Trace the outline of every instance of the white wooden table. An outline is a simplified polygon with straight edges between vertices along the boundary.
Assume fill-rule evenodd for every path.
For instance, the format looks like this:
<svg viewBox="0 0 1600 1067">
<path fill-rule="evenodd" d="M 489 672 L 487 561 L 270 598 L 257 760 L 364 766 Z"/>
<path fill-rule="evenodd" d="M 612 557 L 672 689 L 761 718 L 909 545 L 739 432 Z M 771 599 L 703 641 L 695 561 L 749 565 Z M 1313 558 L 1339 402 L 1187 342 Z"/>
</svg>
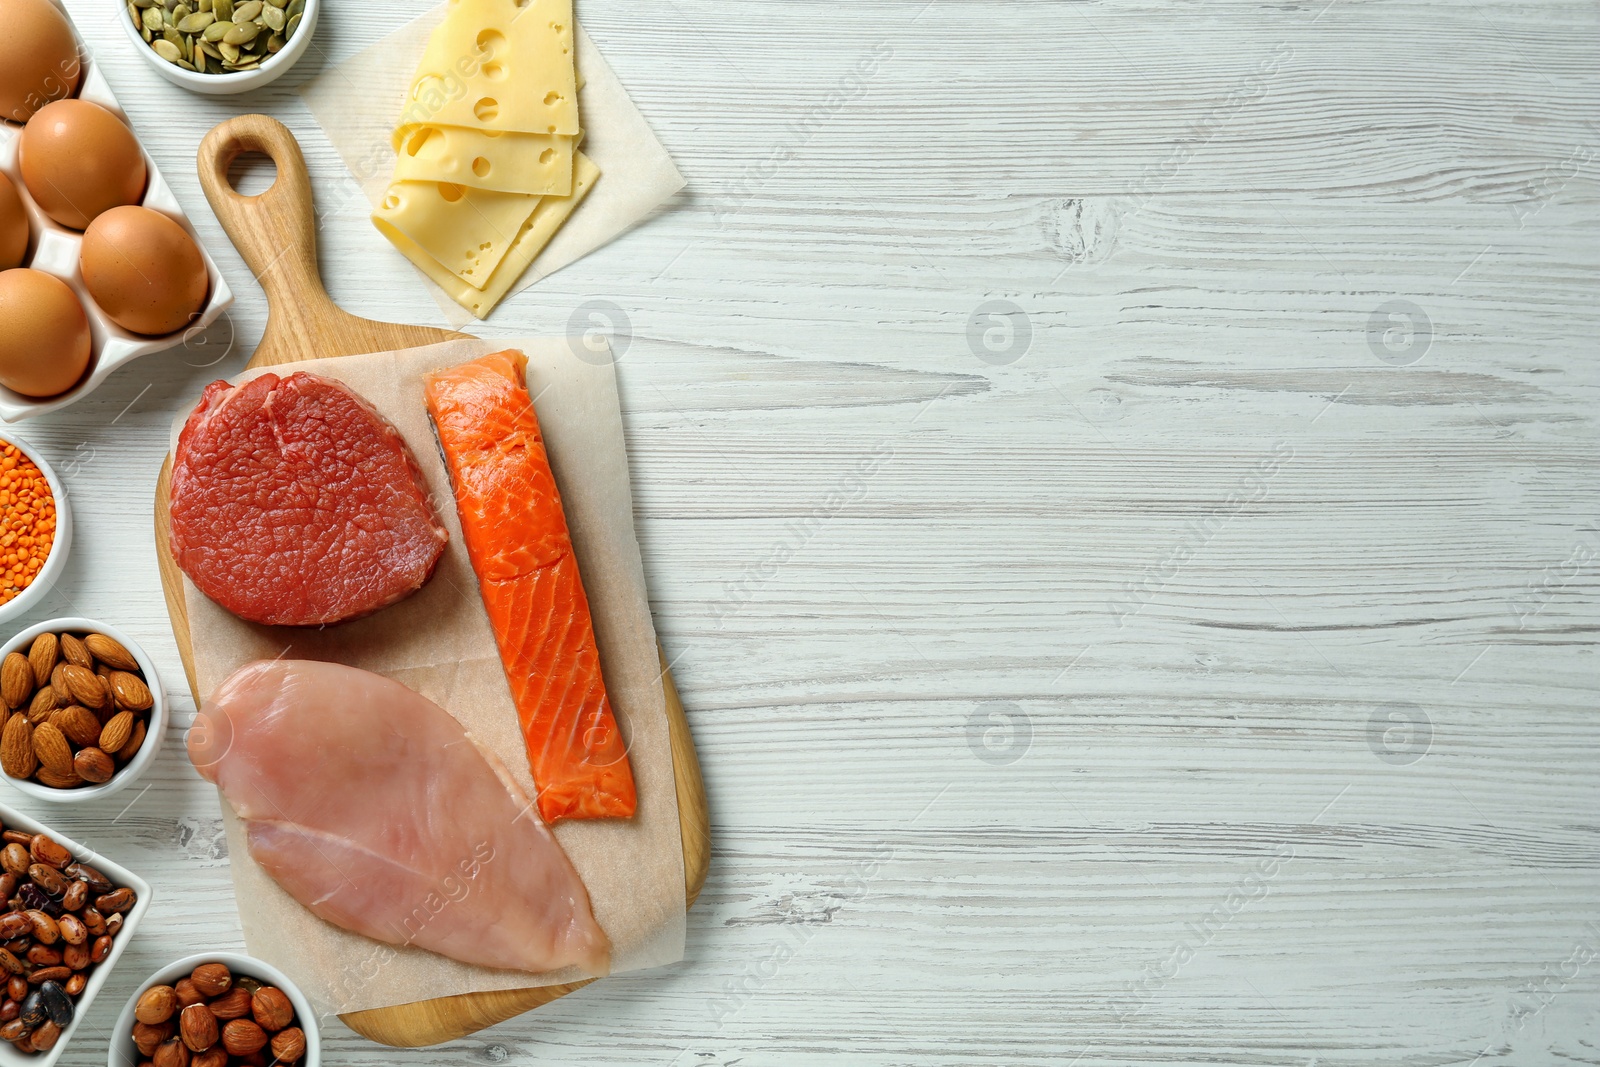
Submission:
<svg viewBox="0 0 1600 1067">
<path fill-rule="evenodd" d="M 1363 1064 L 1600 1064 L 1600 521 L 1596 269 L 1600 262 L 1600 7 L 1572 2 L 1045 3 L 949 1 L 581 3 L 581 17 L 691 179 L 690 193 L 638 231 L 506 304 L 482 334 L 562 330 L 585 301 L 614 303 L 640 530 L 659 624 L 698 737 L 714 810 L 715 862 L 680 965 L 603 982 L 532 1015 L 439 1049 L 396 1054 L 329 1025 L 329 1064 Z M 245 109 L 278 115 L 301 137 L 321 196 L 337 197 L 345 173 L 293 88 L 428 4 L 329 2 L 314 50 L 286 81 L 247 99 L 202 100 L 159 81 L 129 49 L 109 0 L 71 0 L 80 28 L 238 294 L 234 334 L 136 363 L 71 411 L 20 428 L 68 473 L 79 525 L 71 564 L 47 611 L 105 617 L 149 644 L 175 693 L 183 688 L 155 569 L 149 506 L 169 422 L 210 379 L 237 371 L 263 327 L 264 300 L 212 219 L 193 173 L 194 148 L 212 123 Z M 146 873 L 163 897 L 90 1020 L 105 1028 L 139 978 L 178 954 L 241 944 L 214 792 L 189 770 L 177 742 L 194 709 L 182 694 L 176 729 L 146 792 L 85 812 L 48 813 L 60 827 Z M 442 323 L 420 282 L 349 201 L 324 207 L 323 262 L 335 298 L 362 316 Z M 84 1039 L 65 1062 L 99 1064 L 104 1046 Z"/>
</svg>

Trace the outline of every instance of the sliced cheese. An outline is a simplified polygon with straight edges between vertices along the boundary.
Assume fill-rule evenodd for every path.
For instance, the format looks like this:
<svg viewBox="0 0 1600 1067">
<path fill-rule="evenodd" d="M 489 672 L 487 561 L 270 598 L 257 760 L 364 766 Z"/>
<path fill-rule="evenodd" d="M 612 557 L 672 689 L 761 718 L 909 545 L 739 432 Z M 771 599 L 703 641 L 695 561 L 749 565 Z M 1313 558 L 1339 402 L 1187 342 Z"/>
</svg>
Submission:
<svg viewBox="0 0 1600 1067">
<path fill-rule="evenodd" d="M 513 241 L 512 246 L 483 287 L 474 287 L 446 268 L 409 237 L 378 215 L 373 216 L 375 225 L 413 264 L 471 314 L 482 320 L 509 293 L 512 287 L 588 193 L 600 175 L 599 168 L 580 152 L 576 154 L 573 192 L 567 197 L 544 197 Z"/>
<path fill-rule="evenodd" d="M 568 195 L 572 188 L 574 137 L 562 135 L 513 133 L 500 134 L 460 127 L 423 124 L 401 127 L 394 136 L 397 158 L 394 176 L 397 180 L 453 183 L 475 188 L 533 195 Z"/>
<path fill-rule="evenodd" d="M 541 197 L 477 189 L 443 182 L 394 181 L 390 185 L 373 221 L 386 223 L 405 234 L 435 260 L 471 286 L 482 287 L 506 255 L 538 204 Z"/>
<path fill-rule="evenodd" d="M 572 0 L 453 0 L 444 21 L 433 32 L 412 84 L 399 126 L 430 124 L 503 132 L 575 135 L 580 131 L 574 58 Z"/>
</svg>

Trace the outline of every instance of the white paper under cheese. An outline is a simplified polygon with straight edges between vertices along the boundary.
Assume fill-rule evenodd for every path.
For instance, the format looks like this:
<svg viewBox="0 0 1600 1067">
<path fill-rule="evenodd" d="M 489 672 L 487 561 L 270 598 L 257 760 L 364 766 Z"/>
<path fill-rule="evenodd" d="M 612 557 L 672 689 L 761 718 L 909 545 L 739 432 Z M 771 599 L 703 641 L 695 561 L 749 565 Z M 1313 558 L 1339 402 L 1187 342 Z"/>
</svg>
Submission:
<svg viewBox="0 0 1600 1067">
<path fill-rule="evenodd" d="M 458 278 L 472 286 L 482 287 L 504 258 L 541 199 L 537 196 L 475 189 L 449 183 L 398 181 L 391 183 L 387 195 L 373 217 L 375 223 L 385 223 L 402 232 Z"/>
<path fill-rule="evenodd" d="M 489 190 L 527 194 L 565 196 L 571 192 L 575 138 L 563 135 L 514 133 L 496 134 L 460 127 L 426 124 L 401 127 L 395 134 L 396 159 L 395 180 L 445 182 Z"/>
<path fill-rule="evenodd" d="M 580 151 L 575 157 L 574 189 L 569 196 L 543 198 L 485 285 L 475 288 L 444 267 L 406 235 L 375 214 L 374 224 L 392 244 L 452 299 L 477 318 L 484 319 L 506 295 L 567 219 L 588 194 L 600 176 L 600 169 Z"/>
<path fill-rule="evenodd" d="M 454 0 L 445 19 L 433 33 L 415 74 L 398 127 L 425 123 L 502 132 L 576 135 L 580 130 L 574 57 L 572 0 L 527 0 L 519 6 L 517 0 Z"/>
</svg>

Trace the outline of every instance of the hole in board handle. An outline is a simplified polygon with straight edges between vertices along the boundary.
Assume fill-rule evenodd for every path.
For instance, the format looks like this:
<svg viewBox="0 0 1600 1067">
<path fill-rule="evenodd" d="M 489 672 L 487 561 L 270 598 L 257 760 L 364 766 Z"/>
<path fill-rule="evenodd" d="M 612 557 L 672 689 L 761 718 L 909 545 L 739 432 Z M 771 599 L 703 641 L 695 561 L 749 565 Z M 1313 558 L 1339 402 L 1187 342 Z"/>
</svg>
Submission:
<svg viewBox="0 0 1600 1067">
<path fill-rule="evenodd" d="M 277 175 L 276 164 L 269 155 L 255 150 L 246 150 L 233 157 L 228 166 L 227 180 L 230 187 L 242 197 L 256 197 L 268 191 L 275 183 Z"/>
</svg>

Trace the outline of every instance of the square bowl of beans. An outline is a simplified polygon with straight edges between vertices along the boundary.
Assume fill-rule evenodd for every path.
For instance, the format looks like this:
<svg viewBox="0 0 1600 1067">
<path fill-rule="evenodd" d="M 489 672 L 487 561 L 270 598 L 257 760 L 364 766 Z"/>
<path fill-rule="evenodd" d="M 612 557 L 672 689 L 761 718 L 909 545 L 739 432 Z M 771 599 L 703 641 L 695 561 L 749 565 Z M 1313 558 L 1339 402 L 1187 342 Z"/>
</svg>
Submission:
<svg viewBox="0 0 1600 1067">
<path fill-rule="evenodd" d="M 18 811 L 0 804 L 0 975 L 6 984 L 0 1003 L 0 1067 L 50 1067 L 71 1043 L 84 1015 L 105 983 L 151 903 L 151 888 L 142 878 Z"/>
</svg>

